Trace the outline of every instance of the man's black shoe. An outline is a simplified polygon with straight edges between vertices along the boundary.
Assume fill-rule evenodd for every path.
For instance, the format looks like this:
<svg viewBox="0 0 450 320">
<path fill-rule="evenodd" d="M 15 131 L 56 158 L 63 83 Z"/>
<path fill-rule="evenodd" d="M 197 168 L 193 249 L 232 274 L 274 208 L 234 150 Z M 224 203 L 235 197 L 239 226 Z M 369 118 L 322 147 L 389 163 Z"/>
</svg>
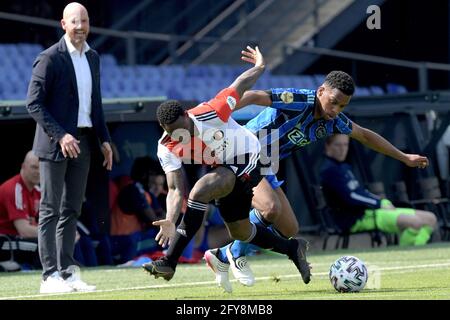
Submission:
<svg viewBox="0 0 450 320">
<path fill-rule="evenodd" d="M 295 248 L 289 257 L 294 263 L 299 271 L 302 277 L 304 283 L 307 284 L 310 282 L 311 275 L 310 270 L 310 266 L 306 259 L 306 252 L 308 249 L 308 241 L 301 238 L 294 238 L 290 240 L 297 242 Z"/>
<path fill-rule="evenodd" d="M 175 273 L 175 269 L 171 264 L 168 259 L 164 257 L 164 258 L 147 263 L 143 264 L 142 266 L 144 269 L 146 271 L 157 278 L 161 277 L 168 281 L 172 279 Z"/>
</svg>

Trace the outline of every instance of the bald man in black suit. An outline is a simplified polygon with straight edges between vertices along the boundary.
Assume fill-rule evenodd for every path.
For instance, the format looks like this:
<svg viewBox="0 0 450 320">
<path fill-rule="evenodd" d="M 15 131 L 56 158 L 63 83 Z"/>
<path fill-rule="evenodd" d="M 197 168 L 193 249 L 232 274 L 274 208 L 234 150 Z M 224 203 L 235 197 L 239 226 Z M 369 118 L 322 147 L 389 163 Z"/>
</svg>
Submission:
<svg viewBox="0 0 450 320">
<path fill-rule="evenodd" d="M 65 7 L 61 24 L 66 33 L 58 43 L 39 54 L 33 65 L 33 71 L 28 90 L 27 107 L 29 113 L 37 123 L 33 151 L 39 157 L 40 165 L 42 195 L 39 212 L 39 250 L 41 262 L 43 266 L 43 276 L 40 292 L 45 293 L 80 291 L 95 291 L 95 286 L 88 285 L 81 280 L 77 271 L 76 263 L 73 257 L 77 219 L 80 214 L 88 176 L 91 150 L 100 147 L 104 157 L 103 165 L 110 171 L 112 167 L 112 152 L 110 144 L 110 136 L 104 118 L 102 107 L 100 84 L 99 55 L 89 47 L 86 41 L 89 31 L 89 17 L 86 8 L 80 4 L 73 2 Z"/>
</svg>

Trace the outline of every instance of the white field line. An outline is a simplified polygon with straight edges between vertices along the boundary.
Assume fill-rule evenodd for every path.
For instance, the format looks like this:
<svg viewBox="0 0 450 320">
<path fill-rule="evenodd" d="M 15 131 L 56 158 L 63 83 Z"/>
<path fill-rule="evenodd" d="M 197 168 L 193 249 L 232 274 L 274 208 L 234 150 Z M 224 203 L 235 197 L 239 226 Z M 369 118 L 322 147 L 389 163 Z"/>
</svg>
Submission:
<svg viewBox="0 0 450 320">
<path fill-rule="evenodd" d="M 373 264 L 376 265 L 383 265 L 388 264 L 393 265 L 397 265 L 401 266 L 407 264 L 407 265 L 419 260 L 396 260 L 376 261 L 376 263 L 373 263 L 368 260 L 363 260 L 365 264 L 369 266 Z M 201 264 L 196 265 L 192 265 L 186 264 L 190 270 L 205 270 L 206 263 L 202 260 Z M 329 268 L 334 261 L 334 259 L 331 263 L 317 262 L 310 262 L 313 269 L 324 266 Z M 450 259 L 425 259 L 429 263 L 450 263 Z M 116 269 L 112 269 L 104 270 L 104 272 L 108 272 L 127 271 L 134 268 L 130 267 L 119 267 Z M 267 265 L 259 264 L 254 265 L 250 265 L 253 270 L 262 269 L 267 269 Z M 280 267 L 284 267 L 287 265 L 283 263 L 271 263 L 270 266 L 275 268 Z M 251 263 L 256 261 L 254 259 L 252 262 L 251 258 L 247 260 Z M 294 268 L 293 264 L 291 268 Z M 137 270 L 140 267 L 136 267 Z M 423 261 L 423 259 L 420 260 Z"/>
<path fill-rule="evenodd" d="M 215 281 L 202 281 L 200 282 L 192 282 L 175 284 L 171 284 L 155 285 L 134 287 L 124 288 L 119 288 L 100 290 L 93 292 L 78 292 L 59 294 L 46 294 L 26 295 L 20 296 L 0 297 L 0 300 L 29 299 L 34 298 L 40 298 L 52 296 L 58 296 L 78 294 L 107 293 L 107 292 L 126 291 L 149 289 L 160 289 L 169 288 L 186 287 L 204 285 L 216 285 Z M 408 266 L 382 267 L 377 270 L 383 271 L 404 270 L 410 270 L 412 271 L 417 269 L 432 268 L 439 268 L 450 267 L 450 262 L 446 263 L 428 264 Z M 285 279 L 292 278 L 298 278 L 301 276 L 298 274 L 292 274 L 288 275 L 277 275 L 277 278 Z M 265 277 L 256 277 L 256 280 L 264 281 L 265 280 L 273 280 L 275 276 L 267 276 Z M 324 276 L 328 275 L 328 271 L 326 272 L 312 273 L 313 276 Z M 229 282 L 235 282 L 238 280 L 234 279 Z M 311 297 L 313 299 L 320 297 Z"/>
</svg>

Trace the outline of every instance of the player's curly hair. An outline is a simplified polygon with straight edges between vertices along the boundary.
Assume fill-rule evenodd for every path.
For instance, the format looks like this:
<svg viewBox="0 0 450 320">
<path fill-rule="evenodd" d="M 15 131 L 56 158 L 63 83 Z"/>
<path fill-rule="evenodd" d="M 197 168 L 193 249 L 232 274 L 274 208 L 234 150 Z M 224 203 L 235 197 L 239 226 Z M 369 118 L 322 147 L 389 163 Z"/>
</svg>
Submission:
<svg viewBox="0 0 450 320">
<path fill-rule="evenodd" d="M 350 75 L 345 72 L 341 71 L 331 71 L 326 77 L 324 83 L 328 85 L 332 88 L 334 88 L 338 89 L 343 93 L 346 95 L 350 96 L 354 94 L 355 89 L 355 85 L 354 81 Z"/>
<path fill-rule="evenodd" d="M 184 115 L 184 110 L 182 106 L 179 101 L 175 100 L 169 100 L 160 104 L 157 109 L 157 118 L 160 124 L 170 124 L 176 121 L 180 116 Z"/>
</svg>

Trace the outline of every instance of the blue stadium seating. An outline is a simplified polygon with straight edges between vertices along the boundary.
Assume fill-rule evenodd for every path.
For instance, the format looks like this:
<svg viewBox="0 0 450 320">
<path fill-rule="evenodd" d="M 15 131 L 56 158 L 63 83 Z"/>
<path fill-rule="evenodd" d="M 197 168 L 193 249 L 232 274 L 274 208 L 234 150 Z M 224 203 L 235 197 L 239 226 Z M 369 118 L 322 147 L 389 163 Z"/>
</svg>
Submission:
<svg viewBox="0 0 450 320">
<path fill-rule="evenodd" d="M 101 54 L 101 83 L 103 98 L 114 98 L 140 96 L 165 96 L 174 99 L 199 100 L 203 101 L 211 99 L 223 88 L 231 84 L 237 76 L 247 69 L 246 65 L 235 66 L 214 64 L 210 65 L 172 65 L 156 66 L 148 65 L 126 66 L 119 65 L 113 55 L 107 54 Z M 33 44 L 20 43 L 16 44 L 0 44 L 0 99 L 21 100 L 26 99 L 27 88 L 32 69 L 32 64 L 37 55 L 43 50 L 42 46 Z M 325 76 L 320 74 L 312 75 L 274 75 L 267 69 L 254 86 L 255 89 L 267 89 L 273 87 L 291 87 L 315 89 L 323 83 Z M 407 88 L 399 84 L 388 83 L 385 91 L 381 86 L 357 87 L 355 96 L 383 95 L 385 92 L 395 94 L 407 92 Z"/>
<path fill-rule="evenodd" d="M 364 87 L 358 87 L 358 85 L 355 89 L 355 91 L 354 96 L 356 97 L 367 96 L 371 95 L 371 92 L 368 88 Z"/>
<path fill-rule="evenodd" d="M 406 88 L 402 85 L 394 83 L 389 83 L 386 85 L 387 91 L 390 94 L 401 94 L 406 93 L 408 92 Z"/>
<path fill-rule="evenodd" d="M 372 95 L 381 95 L 385 94 L 384 90 L 379 86 L 370 86 L 370 88 L 369 88 Z"/>
</svg>

